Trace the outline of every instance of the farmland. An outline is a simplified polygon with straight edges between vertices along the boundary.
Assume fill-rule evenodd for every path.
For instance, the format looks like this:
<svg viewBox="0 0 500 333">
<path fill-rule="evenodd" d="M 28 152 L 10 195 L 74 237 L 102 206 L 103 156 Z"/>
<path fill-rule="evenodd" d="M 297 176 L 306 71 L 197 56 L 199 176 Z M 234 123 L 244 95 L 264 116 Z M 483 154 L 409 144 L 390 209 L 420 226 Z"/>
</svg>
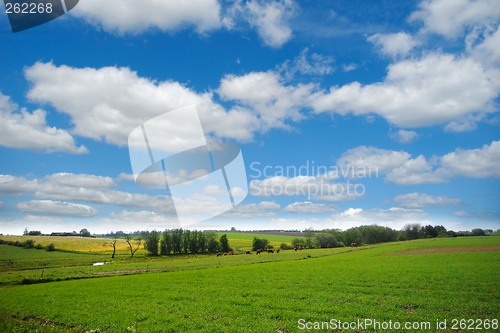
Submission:
<svg viewBox="0 0 500 333">
<path fill-rule="evenodd" d="M 309 322 L 322 322 L 334 319 L 348 322 L 372 318 L 378 321 L 430 322 L 435 332 L 436 320 L 448 322 L 446 331 L 451 331 L 451 320 L 456 319 L 500 319 L 500 237 L 491 236 L 396 242 L 358 248 L 319 249 L 299 251 L 283 251 L 279 254 L 245 255 L 218 258 L 213 255 L 181 255 L 153 258 L 142 255 L 132 259 L 123 250 L 113 263 L 92 267 L 91 262 L 110 260 L 109 253 L 86 251 L 80 247 L 76 250 L 87 253 L 50 252 L 1 245 L 0 250 L 1 312 L 0 331 L 20 331 L 21 326 L 30 331 L 37 329 L 42 331 L 163 332 L 297 332 L 299 318 Z M 18 285 L 26 277 L 39 279 L 43 269 L 45 278 L 71 279 L 62 281 L 27 285 Z M 230 233 L 230 246 L 236 247 L 232 242 L 244 244 L 247 239 L 243 237 L 235 242 L 237 235 Z M 261 236 L 277 242 L 283 242 L 267 235 Z M 373 331 L 367 328 L 349 331 Z M 137 275 L 133 271 L 149 271 Z M 9 260 L 15 265 L 6 265 Z"/>
</svg>

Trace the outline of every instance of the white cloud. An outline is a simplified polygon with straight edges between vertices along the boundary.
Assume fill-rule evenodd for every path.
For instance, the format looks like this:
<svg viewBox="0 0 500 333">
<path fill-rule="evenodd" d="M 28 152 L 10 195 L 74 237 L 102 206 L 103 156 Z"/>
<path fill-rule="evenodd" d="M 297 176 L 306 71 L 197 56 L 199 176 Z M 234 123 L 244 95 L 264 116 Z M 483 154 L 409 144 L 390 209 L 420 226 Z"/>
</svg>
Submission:
<svg viewBox="0 0 500 333">
<path fill-rule="evenodd" d="M 69 173 L 55 173 L 57 174 L 48 175 L 43 178 L 42 177 L 42 181 L 47 182 L 54 184 L 76 187 L 83 187 L 89 189 L 109 189 L 115 186 L 116 184 L 112 178 L 108 177 L 99 176 L 84 174 L 77 174 L 77 175 Z"/>
<path fill-rule="evenodd" d="M 378 33 L 371 36 L 366 40 L 377 45 L 380 49 L 381 54 L 395 58 L 406 57 L 409 53 L 415 46 L 420 45 L 420 42 L 414 39 L 414 37 L 406 33 L 400 32 L 399 33 L 389 34 L 382 34 Z"/>
<path fill-rule="evenodd" d="M 420 9 L 409 16 L 410 21 L 423 21 L 424 26 L 422 31 L 440 34 L 449 38 L 455 38 L 462 35 L 466 27 L 487 26 L 500 18 L 500 3 L 496 0 L 424 0 L 419 5 Z"/>
<path fill-rule="evenodd" d="M 461 119 L 450 121 L 444 128 L 444 132 L 452 132 L 456 133 L 467 132 L 476 130 L 478 125 L 477 123 L 482 120 L 484 116 L 480 114 L 474 115 L 467 115 Z"/>
<path fill-rule="evenodd" d="M 373 147 L 360 146 L 356 148 L 350 149 L 342 155 L 337 161 L 337 165 L 343 168 L 365 168 L 369 170 L 371 168 L 376 168 L 377 172 L 383 174 L 388 172 L 399 166 L 410 159 L 411 155 L 403 151 L 394 151 L 381 149 Z"/>
<path fill-rule="evenodd" d="M 87 147 L 83 146 L 76 147 L 74 138 L 65 130 L 47 126 L 46 121 L 46 111 L 38 109 L 30 113 L 24 108 L 19 109 L 17 105 L 11 101 L 9 97 L 0 93 L 0 145 L 11 148 L 40 151 L 44 151 L 49 153 L 59 151 L 74 154 L 79 154 L 88 153 Z"/>
<path fill-rule="evenodd" d="M 452 212 L 451 214 L 458 217 L 471 217 L 474 215 L 470 213 L 465 211 L 454 211 L 456 212 Z"/>
<path fill-rule="evenodd" d="M 485 145 L 479 149 L 466 150 L 458 148 L 453 152 L 445 155 L 439 160 L 442 167 L 449 170 L 455 176 L 463 176 L 473 178 L 500 178 L 500 141 L 494 141 L 489 145 Z"/>
<path fill-rule="evenodd" d="M 173 32 L 189 26 L 194 26 L 198 33 L 204 33 L 213 29 L 217 29 L 221 27 L 220 11 L 221 7 L 217 0 L 192 0 L 188 1 L 166 0 L 161 1 L 149 0 L 136 1 L 118 0 L 107 0 L 105 7 L 100 0 L 87 0 L 79 3 L 77 7 L 71 11 L 72 15 L 82 18 L 89 23 L 102 28 L 106 31 L 111 32 L 115 32 L 122 35 L 127 33 L 134 34 L 138 34 L 153 28 L 158 29 L 162 31 Z"/>
<path fill-rule="evenodd" d="M 264 201 L 256 204 L 251 204 L 239 205 L 233 208 L 225 213 L 221 215 L 222 217 L 233 218 L 250 218 L 265 217 L 276 216 L 277 214 L 272 211 L 278 210 L 282 207 L 273 201 L 269 202 L 268 201 Z"/>
<path fill-rule="evenodd" d="M 295 3 L 291 0 L 282 0 L 270 1 L 252 0 L 241 6 L 238 1 L 237 10 L 238 11 L 242 12 L 244 17 L 252 27 L 256 28 L 257 32 L 265 44 L 271 47 L 277 48 L 280 47 L 287 42 L 293 37 L 292 30 L 289 25 L 289 19 L 293 16 L 295 9 Z"/>
<path fill-rule="evenodd" d="M 115 204 L 119 206 L 142 208 L 149 208 L 161 213 L 168 213 L 175 212 L 172 199 L 171 197 L 161 195 L 157 196 L 151 196 L 146 194 L 132 193 L 110 190 L 100 190 L 91 188 L 70 186 L 58 183 L 58 177 L 45 177 L 41 179 L 28 180 L 23 177 L 16 177 L 9 175 L 0 175 L 0 195 L 19 196 L 30 194 L 39 199 L 43 199 L 65 201 L 81 201 L 104 204 Z M 76 175 L 81 178 L 94 179 L 92 175 Z"/>
<path fill-rule="evenodd" d="M 287 79 L 291 79 L 296 72 L 305 75 L 327 75 L 333 73 L 335 70 L 332 64 L 335 61 L 333 57 L 314 53 L 308 58 L 308 48 L 304 48 L 298 56 L 294 60 L 290 66 L 288 60 L 281 66 L 279 68 L 280 71 L 285 71 L 284 75 Z"/>
<path fill-rule="evenodd" d="M 410 143 L 417 139 L 419 135 L 414 131 L 408 131 L 401 129 L 398 132 L 390 134 L 391 138 L 392 138 L 401 143 L 406 144 Z"/>
<path fill-rule="evenodd" d="M 285 124 L 285 120 L 290 119 L 297 122 L 305 117 L 299 111 L 310 102 L 308 101 L 312 93 L 318 86 L 314 84 L 300 84 L 296 86 L 285 86 L 280 75 L 272 71 L 268 72 L 252 72 L 242 76 L 227 75 L 221 80 L 221 84 L 217 91 L 222 99 L 236 101 L 242 104 L 245 108 L 249 108 L 260 117 L 262 129 L 267 130 L 273 128 L 290 128 Z"/>
<path fill-rule="evenodd" d="M 493 101 L 498 96 L 500 89 L 500 70 L 493 68 L 486 69 L 479 63 L 470 58 L 462 58 L 449 54 L 429 53 L 418 59 L 410 59 L 391 64 L 388 68 L 388 74 L 383 82 L 365 85 L 355 82 L 339 87 L 331 87 L 329 92 L 320 92 L 311 97 L 312 105 L 316 113 L 330 112 L 345 115 L 351 113 L 355 115 L 378 114 L 399 127 L 416 127 L 427 126 L 449 122 L 477 112 L 493 112 L 497 111 Z"/>
<path fill-rule="evenodd" d="M 333 212 L 338 211 L 340 208 L 337 206 L 332 204 L 326 205 L 328 204 L 315 204 L 311 202 L 296 202 L 289 205 L 284 208 L 283 207 L 283 211 L 301 214 L 319 214 Z"/>
<path fill-rule="evenodd" d="M 342 70 L 345 72 L 347 72 L 357 69 L 358 66 L 355 64 L 345 64 L 342 66 Z"/>
<path fill-rule="evenodd" d="M 91 207 L 86 205 L 78 204 L 74 204 L 66 202 L 46 200 L 33 200 L 29 202 L 21 202 L 16 204 L 15 207 L 25 213 L 37 215 L 54 215 L 58 216 L 79 217 L 92 217 L 97 215 L 99 211 Z"/>
<path fill-rule="evenodd" d="M 429 162 L 423 155 L 421 155 L 414 159 L 410 159 L 398 167 L 394 169 L 386 175 L 385 181 L 389 183 L 392 182 L 398 185 L 432 184 L 436 184 L 446 182 L 448 182 L 451 175 L 447 170 L 440 168 L 433 170 L 434 164 Z"/>
<path fill-rule="evenodd" d="M 410 208 L 424 208 L 433 206 L 436 207 L 459 206 L 463 204 L 462 200 L 458 198 L 443 196 L 433 196 L 423 193 L 409 193 L 411 194 L 399 195 L 391 200 L 382 203 L 398 203 L 399 207 Z"/>
<path fill-rule="evenodd" d="M 154 212 L 148 211 L 129 211 L 125 210 L 118 213 L 113 212 L 109 214 L 111 218 L 125 221 L 138 222 L 150 222 L 167 223 L 171 223 L 178 224 L 177 217 L 173 215 L 169 215 L 159 214 Z"/>
<path fill-rule="evenodd" d="M 440 157 L 435 155 L 428 160 L 422 155 L 412 159 L 411 155 L 403 151 L 394 151 L 362 146 L 349 150 L 338 159 L 337 164 L 345 169 L 352 168 L 363 168 L 377 167 L 380 174 L 386 174 L 385 182 L 401 185 L 432 184 L 447 182 L 454 177 L 461 176 L 473 178 L 500 178 L 500 141 L 494 141 L 489 145 L 485 145 L 479 149 L 464 150 L 459 148 L 453 152 Z"/>
<path fill-rule="evenodd" d="M 205 132 L 221 138 L 230 138 L 238 140 L 252 140 L 253 132 L 260 129 L 259 119 L 249 111 L 241 108 L 235 108 L 228 112 L 220 105 L 213 102 L 211 92 L 198 93 L 174 81 L 157 82 L 146 78 L 142 78 L 128 68 L 106 67 L 100 69 L 88 68 L 74 68 L 62 65 L 58 67 L 51 63 L 37 63 L 25 69 L 25 77 L 33 84 L 27 95 L 31 101 L 52 104 L 58 111 L 69 115 L 74 126 L 73 134 L 121 146 L 128 145 L 128 136 L 132 130 L 146 121 L 166 112 L 192 104 L 196 105 Z M 180 130 L 173 124 L 165 124 L 173 131 Z"/>
<path fill-rule="evenodd" d="M 49 223 L 60 223 L 64 222 L 64 220 L 60 218 L 49 216 L 48 216 L 27 215 L 23 217 L 23 220 L 32 222 Z"/>
<path fill-rule="evenodd" d="M 429 213 L 419 209 L 407 209 L 394 207 L 386 210 L 375 208 L 371 210 L 367 210 L 350 208 L 343 212 L 338 214 L 334 214 L 331 218 L 335 221 L 366 222 L 371 223 L 394 221 L 395 222 L 408 221 L 421 220 L 430 215 Z"/>
</svg>

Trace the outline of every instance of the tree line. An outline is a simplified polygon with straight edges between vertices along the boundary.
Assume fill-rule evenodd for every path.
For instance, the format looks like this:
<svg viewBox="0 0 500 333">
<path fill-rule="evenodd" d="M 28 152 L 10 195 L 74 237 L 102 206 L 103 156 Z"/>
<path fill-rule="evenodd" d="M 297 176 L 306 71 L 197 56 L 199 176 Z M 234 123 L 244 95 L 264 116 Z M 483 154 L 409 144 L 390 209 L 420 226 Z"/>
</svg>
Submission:
<svg viewBox="0 0 500 333">
<path fill-rule="evenodd" d="M 211 253 L 222 252 L 226 252 L 231 251 L 226 233 L 218 237 L 216 232 L 212 231 L 186 230 L 188 229 L 176 228 L 178 229 L 167 229 L 163 232 L 159 232 L 155 230 L 148 232 L 143 236 L 144 242 L 144 248 L 153 256 L 162 255 L 189 253 L 193 254 L 207 252 Z"/>
</svg>

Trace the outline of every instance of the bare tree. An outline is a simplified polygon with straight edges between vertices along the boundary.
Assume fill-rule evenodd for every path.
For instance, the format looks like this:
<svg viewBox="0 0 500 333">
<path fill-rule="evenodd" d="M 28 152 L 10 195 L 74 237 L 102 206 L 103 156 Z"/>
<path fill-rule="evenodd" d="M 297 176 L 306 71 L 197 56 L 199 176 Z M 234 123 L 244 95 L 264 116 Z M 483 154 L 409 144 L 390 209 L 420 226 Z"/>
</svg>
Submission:
<svg viewBox="0 0 500 333">
<path fill-rule="evenodd" d="M 140 237 L 133 239 L 130 235 L 126 235 L 125 238 L 125 239 L 129 246 L 131 252 L 131 256 L 133 257 L 136 251 L 140 248 L 142 241 L 141 237 Z M 134 250 L 132 243 L 133 242 L 134 242 L 136 247 L 135 248 Z"/>
<path fill-rule="evenodd" d="M 111 242 L 109 243 L 104 243 L 103 246 L 107 246 L 108 245 L 112 247 L 113 247 L 113 251 L 112 258 L 114 258 L 115 257 L 116 247 L 117 242 L 119 238 L 119 236 L 114 236 L 111 240 Z"/>
</svg>

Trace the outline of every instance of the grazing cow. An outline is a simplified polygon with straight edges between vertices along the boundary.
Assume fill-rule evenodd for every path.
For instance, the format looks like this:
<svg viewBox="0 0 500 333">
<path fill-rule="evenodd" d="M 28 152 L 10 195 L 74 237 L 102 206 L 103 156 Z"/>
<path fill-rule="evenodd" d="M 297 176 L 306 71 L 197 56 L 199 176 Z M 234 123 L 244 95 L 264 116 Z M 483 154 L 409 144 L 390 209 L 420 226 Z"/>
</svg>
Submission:
<svg viewBox="0 0 500 333">
<path fill-rule="evenodd" d="M 277 249 L 276 253 L 279 253 L 280 251 L 280 249 Z"/>
<path fill-rule="evenodd" d="M 225 252 L 223 256 L 227 256 L 227 252 L 226 254 Z"/>
<path fill-rule="evenodd" d="M 218 252 L 216 256 L 219 257 L 221 256 L 221 252 Z"/>
<path fill-rule="evenodd" d="M 299 248 L 300 252 L 302 249 L 300 246 Z"/>
<path fill-rule="evenodd" d="M 327 244 L 327 248 L 331 248 L 331 244 Z"/>
<path fill-rule="evenodd" d="M 272 249 L 267 249 L 267 253 L 273 253 L 274 255 L 274 250 Z"/>
<path fill-rule="evenodd" d="M 251 254 L 252 253 L 248 250 L 247 249 L 245 253 L 247 254 Z"/>
<path fill-rule="evenodd" d="M 356 247 L 357 249 L 357 244 L 355 243 L 351 243 L 351 247 Z"/>
<path fill-rule="evenodd" d="M 232 254 L 233 256 L 233 252 L 231 251 L 227 254 L 231 256 Z"/>
<path fill-rule="evenodd" d="M 297 248 L 294 247 L 294 251 L 297 251 Z"/>
<path fill-rule="evenodd" d="M 257 255 L 260 255 L 261 254 L 261 250 L 259 249 L 257 249 L 256 252 Z"/>
</svg>

